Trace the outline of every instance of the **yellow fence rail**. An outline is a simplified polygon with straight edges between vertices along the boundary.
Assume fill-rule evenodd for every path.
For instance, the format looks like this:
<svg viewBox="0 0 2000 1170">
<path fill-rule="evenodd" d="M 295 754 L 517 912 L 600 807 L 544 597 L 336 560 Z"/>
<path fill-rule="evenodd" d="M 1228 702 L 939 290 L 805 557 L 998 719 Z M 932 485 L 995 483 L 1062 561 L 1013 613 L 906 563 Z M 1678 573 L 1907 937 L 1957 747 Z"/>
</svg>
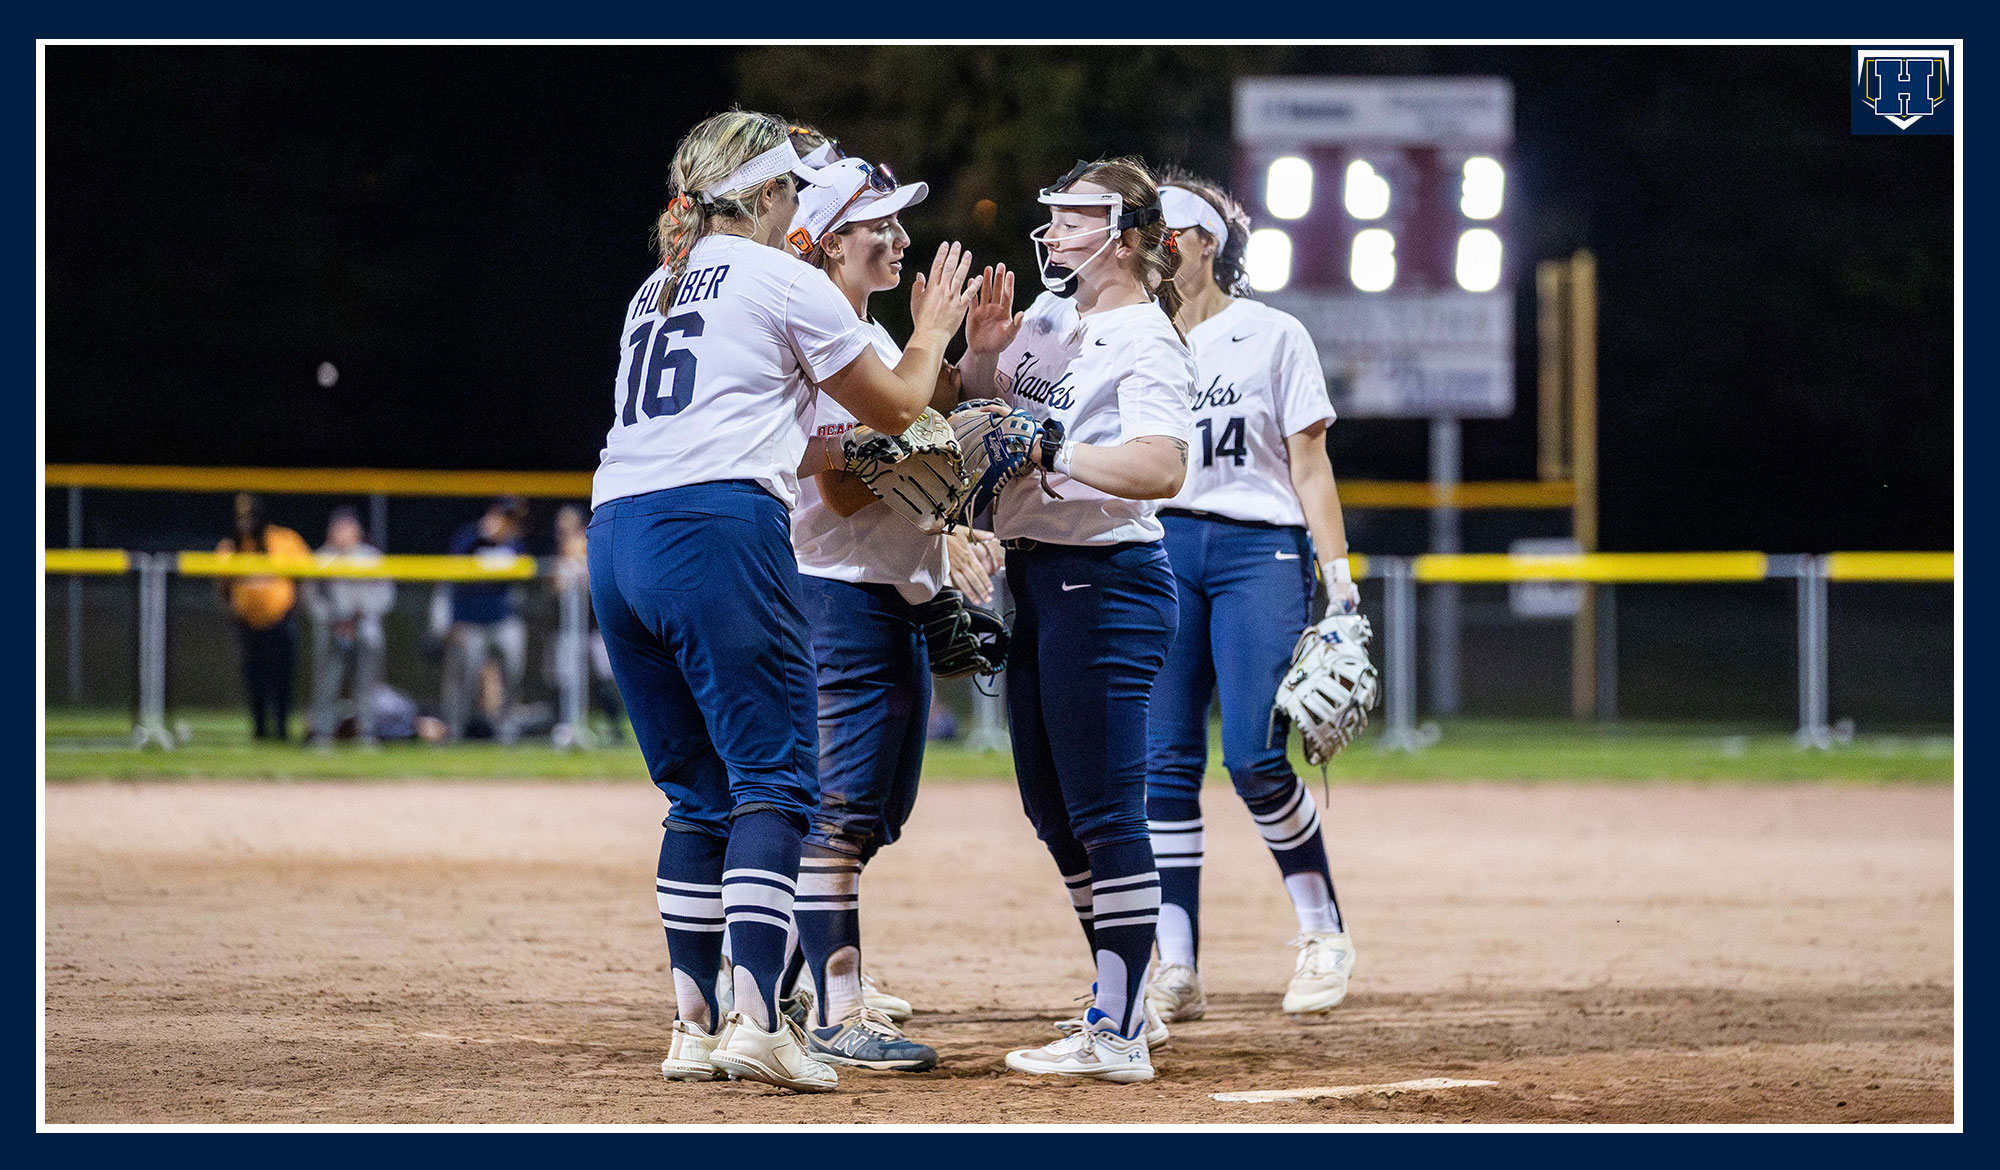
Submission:
<svg viewBox="0 0 2000 1170">
<path fill-rule="evenodd" d="M 1535 581 L 1579 582 L 1608 584 L 1629 583 L 1761 581 L 1768 575 L 1769 559 L 1765 554 L 1752 552 L 1715 552 L 1711 553 L 1600 553 L 1561 555 L 1483 554 L 1434 554 L 1415 557 L 1413 570 L 1416 581 L 1431 583 L 1505 583 Z"/>
<path fill-rule="evenodd" d="M 1830 581 L 1950 581 L 1955 579 L 1955 554 L 1947 552 L 1927 553 L 1892 552 L 1842 552 L 1829 554 L 1826 559 L 1826 575 Z"/>
<path fill-rule="evenodd" d="M 94 549 L 49 549 L 44 551 L 44 569 L 45 573 L 88 575 L 126 573 L 132 569 L 131 555 L 122 550 Z"/>
<path fill-rule="evenodd" d="M 251 491 L 272 494 L 368 495 L 479 497 L 509 494 L 540 498 L 587 499 L 591 494 L 592 472 L 454 471 L 375 469 L 321 469 L 81 464 L 49 464 L 44 466 L 46 486 L 123 490 L 215 492 Z M 1573 506 L 1575 486 L 1567 481 L 1499 481 L 1462 483 L 1442 491 L 1429 482 L 1349 480 L 1339 484 L 1343 505 L 1354 508 L 1425 509 L 1450 506 L 1462 509 L 1559 509 Z"/>
<path fill-rule="evenodd" d="M 45 483 L 49 487 L 211 492 L 249 491 L 273 494 L 381 495 L 475 497 L 510 494 L 542 498 L 588 498 L 591 493 L 591 472 L 461 471 L 374 469 L 320 469 L 79 464 L 46 464 Z"/>
<path fill-rule="evenodd" d="M 1720 583 L 1796 577 L 1806 557 L 1779 557 L 1755 552 L 1693 552 L 1685 553 L 1606 553 L 1559 555 L 1478 554 L 1430 554 L 1411 558 L 1412 577 L 1420 583 L 1496 584 L 1533 581 L 1596 583 Z M 390 555 L 368 562 L 314 558 L 288 558 L 203 552 L 173 553 L 177 573 L 199 577 L 284 576 L 303 578 L 355 578 L 412 581 L 527 580 L 542 572 L 534 557 Z M 1827 580 L 1846 582 L 1949 582 L 1955 580 L 1955 554 L 1947 552 L 1836 552 L 1823 558 Z M 132 553 L 113 549 L 45 549 L 43 567 L 50 574 L 120 574 L 133 569 Z M 1356 579 L 1380 574 L 1381 566 L 1356 553 L 1351 564 Z"/>
<path fill-rule="evenodd" d="M 182 552 L 177 557 L 177 571 L 186 576 L 213 577 L 283 576 L 301 578 L 354 578 L 408 581 L 476 581 L 533 579 L 539 574 L 536 559 L 521 555 L 495 556 L 390 555 L 366 562 L 343 559 L 312 559 L 273 557 L 259 555 Z"/>
</svg>

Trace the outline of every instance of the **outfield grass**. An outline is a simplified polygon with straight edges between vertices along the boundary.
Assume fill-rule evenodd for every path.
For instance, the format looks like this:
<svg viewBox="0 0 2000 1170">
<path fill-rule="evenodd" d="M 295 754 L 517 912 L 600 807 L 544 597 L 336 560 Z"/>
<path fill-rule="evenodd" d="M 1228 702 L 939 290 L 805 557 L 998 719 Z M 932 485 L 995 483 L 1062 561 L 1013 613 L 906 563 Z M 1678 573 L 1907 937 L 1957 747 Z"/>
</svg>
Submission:
<svg viewBox="0 0 2000 1170">
<path fill-rule="evenodd" d="M 1413 780 L 1569 781 L 1582 780 L 1949 782 L 1953 776 L 1954 744 L 1948 735 L 1861 736 L 1826 750 L 1801 751 L 1783 730 L 1688 724 L 1623 724 L 1606 727 L 1558 721 L 1459 720 L 1444 723 L 1438 741 L 1418 752 L 1383 751 L 1378 730 L 1339 757 L 1328 771 L 1335 783 L 1384 783 Z M 646 769 L 632 742 L 585 750 L 562 750 L 537 742 L 506 749 L 485 742 L 457 745 L 389 744 L 369 752 L 345 743 L 323 752 L 299 746 L 252 743 L 237 712 L 180 715 L 191 739 L 173 751 L 131 749 L 127 713 L 57 709 L 47 713 L 47 775 L 50 780 L 186 778 L 243 779 L 368 779 L 524 777 L 554 779 L 643 779 Z M 937 780 L 1011 778 L 1011 759 L 1004 753 L 973 753 L 951 743 L 931 744 L 923 774 Z M 1211 782 L 1225 782 L 1218 746 L 1211 752 Z M 1293 753 L 1300 774 L 1316 779 L 1318 771 Z"/>
</svg>

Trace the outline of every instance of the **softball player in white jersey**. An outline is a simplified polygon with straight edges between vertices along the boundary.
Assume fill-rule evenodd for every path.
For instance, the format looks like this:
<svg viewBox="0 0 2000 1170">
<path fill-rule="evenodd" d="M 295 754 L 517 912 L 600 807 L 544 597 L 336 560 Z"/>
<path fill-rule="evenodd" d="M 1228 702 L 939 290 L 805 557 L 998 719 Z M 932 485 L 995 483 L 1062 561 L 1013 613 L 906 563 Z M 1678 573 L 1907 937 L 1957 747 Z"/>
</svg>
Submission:
<svg viewBox="0 0 2000 1170">
<path fill-rule="evenodd" d="M 1199 794 L 1207 760 L 1209 703 L 1220 691 L 1224 764 L 1278 866 L 1297 916 L 1299 956 L 1282 1004 L 1287 1013 L 1328 1011 L 1343 999 L 1355 957 L 1334 894 L 1317 808 L 1288 762 L 1284 741 L 1267 739 L 1272 701 L 1301 630 L 1311 624 L 1316 549 L 1334 608 L 1351 614 L 1359 599 L 1348 568 L 1344 522 L 1324 438 L 1333 416 L 1318 355 L 1303 325 L 1285 313 L 1242 298 L 1249 219 L 1224 190 L 1187 175 L 1166 179 L 1162 199 L 1168 226 L 1179 230 L 1178 286 L 1186 297 L 1178 317 L 1199 362 L 1190 471 L 1184 487 L 1161 511 L 1178 594 L 1181 622 L 1154 693 L 1150 716 L 1148 810 L 1163 893 L 1158 941 L 1161 962 L 1148 991 L 1151 1008 L 1168 1021 L 1200 1018 L 1206 1007 L 1198 969 L 1199 893 L 1204 833 Z"/>
<path fill-rule="evenodd" d="M 777 988 L 793 938 L 793 906 L 802 836 L 818 803 L 813 664 L 788 525 L 799 476 L 827 466 L 826 444 L 810 436 L 816 385 L 873 427 L 897 433 L 909 426 L 934 395 L 942 351 L 964 314 L 966 262 L 953 247 L 913 289 L 913 335 L 904 359 L 892 370 L 878 355 L 847 302 L 820 271 L 781 251 L 802 184 L 818 181 L 788 140 L 784 121 L 734 110 L 702 122 L 678 145 L 672 165 L 673 199 L 658 226 L 664 267 L 644 282 L 625 313 L 611 425 L 594 484 L 589 549 L 592 598 L 611 663 L 653 781 L 671 800 L 658 864 L 658 903 L 669 944 L 678 1007 L 671 1050 L 661 1069 L 669 1079 L 704 1080 L 731 1074 L 799 1090 L 832 1089 L 837 1074 L 808 1052 L 800 1030 L 777 1010 Z M 716 983 L 725 929 L 734 952 L 734 1010 L 717 1030 Z"/>
<path fill-rule="evenodd" d="M 816 1054 L 831 1063 L 885 1070 L 926 1071 L 938 1063 L 934 1049 L 905 1037 L 890 1014 L 868 1002 L 863 979 L 859 896 L 863 865 L 895 839 L 913 809 L 925 746 L 932 687 L 921 609 L 947 584 L 945 537 L 928 534 L 878 501 L 859 478 L 836 469 L 802 481 L 792 529 L 817 664 L 821 802 L 804 841 L 797 904 L 802 959 L 819 993 L 806 1032 Z M 885 363 L 901 361 L 902 349 L 868 313 L 869 296 L 898 287 L 908 238 L 898 214 L 927 196 L 926 183 L 899 185 L 885 168 L 848 156 L 824 167 L 825 182 L 802 195 L 790 242 L 833 280 Z M 817 404 L 815 435 L 834 442 L 857 424 L 852 413 L 824 396 Z M 956 400 L 957 379 L 941 378 L 932 406 L 948 411 Z"/>
<path fill-rule="evenodd" d="M 1097 976 L 1093 1006 L 1057 1042 L 1008 1054 L 1008 1067 L 1030 1073 L 1135 1082 L 1153 1078 L 1142 994 L 1161 897 L 1144 813 L 1147 700 L 1176 624 L 1175 591 L 1155 511 L 1182 484 L 1188 457 L 1194 363 L 1171 318 L 1179 300 L 1168 278 L 1173 263 L 1153 178 L 1136 159 L 1082 164 L 1043 193 L 1052 221 L 1034 234 L 1046 292 L 1023 314 L 1012 313 L 1012 276 L 996 268 L 968 322 L 963 374 L 968 395 L 996 395 L 1044 423 L 1035 461 L 1048 472 L 1045 488 L 1031 477 L 1008 486 L 995 505 L 995 530 L 1007 547 L 1006 571 L 1017 606 L 1006 682 L 1014 755 L 1024 809 L 1058 866 L 1087 939 Z"/>
</svg>

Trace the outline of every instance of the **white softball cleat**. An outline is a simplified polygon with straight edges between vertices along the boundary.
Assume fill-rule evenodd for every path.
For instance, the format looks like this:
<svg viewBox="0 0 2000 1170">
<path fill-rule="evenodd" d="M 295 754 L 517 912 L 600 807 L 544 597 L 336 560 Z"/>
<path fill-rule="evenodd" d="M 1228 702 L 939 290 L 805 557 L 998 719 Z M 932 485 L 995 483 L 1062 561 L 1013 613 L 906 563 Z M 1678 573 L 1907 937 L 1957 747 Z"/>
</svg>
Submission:
<svg viewBox="0 0 2000 1170">
<path fill-rule="evenodd" d="M 1281 1009 L 1287 1014 L 1313 1014 L 1329 1011 L 1342 1002 L 1346 995 L 1356 956 L 1353 944 L 1345 933 L 1309 932 L 1297 936 L 1290 944 L 1300 948 L 1294 975 L 1287 988 Z"/>
<path fill-rule="evenodd" d="M 1198 1020 L 1205 1014 L 1206 1002 L 1199 973 L 1194 967 L 1178 964 L 1164 964 L 1155 969 L 1147 989 L 1145 999 L 1149 1014 L 1165 1022 L 1181 1022 Z"/>
<path fill-rule="evenodd" d="M 724 1079 L 727 1074 L 713 1064 L 710 1058 L 718 1040 L 700 1027 L 684 1020 L 677 1019 L 674 1023 L 669 1056 L 661 1062 L 661 1074 L 670 1081 L 708 1081 Z"/>
<path fill-rule="evenodd" d="M 1010 1069 L 1034 1075 L 1057 1076 L 1108 1081 L 1114 1083 L 1138 1083 L 1153 1080 L 1155 1072 L 1144 1036 L 1125 1039 L 1112 1030 L 1108 1017 L 1093 1021 L 1065 1020 L 1055 1026 L 1066 1033 L 1063 1038 L 1039 1048 L 1009 1051 L 1005 1062 Z"/>
<path fill-rule="evenodd" d="M 834 1089 L 839 1081 L 835 1068 L 810 1053 L 803 1033 L 795 1021 L 781 1015 L 777 1030 L 766 1032 L 740 1012 L 731 1013 L 709 1057 L 714 1067 L 744 1080 L 751 1080 L 803 1092 L 822 1092 Z"/>
<path fill-rule="evenodd" d="M 914 1009 L 910 1002 L 889 992 L 876 983 L 865 969 L 860 975 L 864 1005 L 880 1012 L 897 1024 L 905 1023 L 913 1017 Z"/>
</svg>

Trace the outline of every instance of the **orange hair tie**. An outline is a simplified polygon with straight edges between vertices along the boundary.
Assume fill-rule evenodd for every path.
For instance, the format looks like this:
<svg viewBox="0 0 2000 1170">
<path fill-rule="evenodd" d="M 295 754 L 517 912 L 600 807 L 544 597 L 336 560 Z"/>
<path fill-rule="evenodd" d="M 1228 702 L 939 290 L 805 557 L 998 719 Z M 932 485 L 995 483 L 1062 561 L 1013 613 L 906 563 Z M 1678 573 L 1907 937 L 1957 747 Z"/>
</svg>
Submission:
<svg viewBox="0 0 2000 1170">
<path fill-rule="evenodd" d="M 669 211 L 680 211 L 692 206 L 694 201 L 687 195 L 683 193 L 674 197 L 670 202 Z"/>
<path fill-rule="evenodd" d="M 1169 229 L 1163 240 L 1166 250 L 1173 255 L 1178 255 L 1178 237 L 1181 229 Z"/>
</svg>

